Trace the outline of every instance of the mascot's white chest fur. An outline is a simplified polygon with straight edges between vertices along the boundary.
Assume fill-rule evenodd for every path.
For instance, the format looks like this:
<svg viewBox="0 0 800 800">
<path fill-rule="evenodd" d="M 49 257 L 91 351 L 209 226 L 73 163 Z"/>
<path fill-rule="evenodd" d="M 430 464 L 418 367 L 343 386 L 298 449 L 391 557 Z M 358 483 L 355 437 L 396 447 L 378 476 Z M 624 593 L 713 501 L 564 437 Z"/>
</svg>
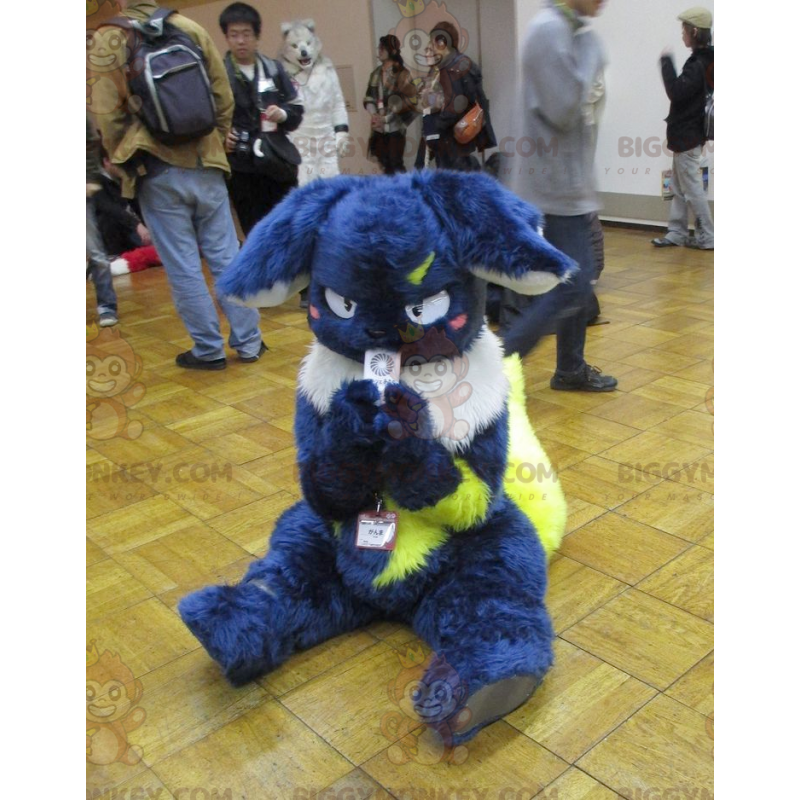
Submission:
<svg viewBox="0 0 800 800">
<path fill-rule="evenodd" d="M 465 452 L 475 437 L 497 420 L 506 408 L 509 390 L 508 381 L 504 373 L 502 345 L 496 335 L 485 326 L 466 354 L 469 366 L 463 377 L 446 395 L 427 398 L 432 438 L 437 438 L 445 448 L 454 453 Z M 336 353 L 316 341 L 301 366 L 298 383 L 299 391 L 322 416 L 328 411 L 333 394 L 344 384 L 364 377 L 363 365 Z M 404 368 L 401 374 L 401 382 L 416 391 L 414 377 Z"/>
</svg>

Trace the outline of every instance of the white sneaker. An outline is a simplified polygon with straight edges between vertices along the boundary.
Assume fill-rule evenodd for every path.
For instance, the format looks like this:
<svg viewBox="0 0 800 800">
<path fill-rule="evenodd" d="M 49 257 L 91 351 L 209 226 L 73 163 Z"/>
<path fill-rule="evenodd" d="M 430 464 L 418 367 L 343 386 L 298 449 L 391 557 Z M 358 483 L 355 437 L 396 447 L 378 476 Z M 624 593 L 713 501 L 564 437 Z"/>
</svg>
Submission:
<svg viewBox="0 0 800 800">
<path fill-rule="evenodd" d="M 105 312 L 100 314 L 98 323 L 100 327 L 109 327 L 118 324 L 118 318 L 115 313 L 111 312 Z"/>
</svg>

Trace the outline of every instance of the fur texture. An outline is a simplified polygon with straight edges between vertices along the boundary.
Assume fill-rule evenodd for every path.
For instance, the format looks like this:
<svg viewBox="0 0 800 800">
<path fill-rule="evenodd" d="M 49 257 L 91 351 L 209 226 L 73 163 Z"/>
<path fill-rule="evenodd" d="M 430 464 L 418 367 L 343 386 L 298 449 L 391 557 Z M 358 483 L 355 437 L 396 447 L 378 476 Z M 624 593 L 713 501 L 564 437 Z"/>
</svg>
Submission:
<svg viewBox="0 0 800 800">
<path fill-rule="evenodd" d="M 253 563 L 241 585 L 207 588 L 184 599 L 178 608 L 184 620 L 233 683 L 240 684 L 273 669 L 297 651 L 381 617 L 406 621 L 456 673 L 468 699 L 483 687 L 521 674 L 540 681 L 551 664 L 553 630 L 544 604 L 547 556 L 561 536 L 565 518 L 563 496 L 557 486 L 534 501 L 517 491 L 513 460 L 548 464 L 526 418 L 520 361 L 504 363 L 501 346 L 483 321 L 484 283 L 474 274 L 478 269 L 510 287 L 542 286 L 537 274 L 555 283 L 568 277 L 575 265 L 541 238 L 539 213 L 484 176 L 435 172 L 367 179 L 341 177 L 297 189 L 255 228 L 219 284 L 220 293 L 244 299 L 285 297 L 287 288 L 309 281 L 309 323 L 317 338 L 300 370 L 295 426 L 303 499 L 278 520 L 265 557 Z M 376 497 L 400 516 L 394 552 L 356 547 L 357 514 L 375 508 Z M 396 351 L 401 361 L 400 381 L 383 389 L 362 378 L 365 351 L 376 347 Z M 474 736 L 475 728 L 459 732 L 459 742 Z"/>
</svg>

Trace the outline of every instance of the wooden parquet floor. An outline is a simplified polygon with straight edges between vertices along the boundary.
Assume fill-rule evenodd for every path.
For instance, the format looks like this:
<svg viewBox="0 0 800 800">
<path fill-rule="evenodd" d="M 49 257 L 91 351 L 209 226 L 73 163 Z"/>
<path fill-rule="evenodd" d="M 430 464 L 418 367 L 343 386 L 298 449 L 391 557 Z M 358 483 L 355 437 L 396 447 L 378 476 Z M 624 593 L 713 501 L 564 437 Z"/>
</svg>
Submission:
<svg viewBox="0 0 800 800">
<path fill-rule="evenodd" d="M 299 495 L 292 433 L 295 375 L 311 336 L 296 302 L 262 312 L 262 330 L 271 350 L 255 365 L 230 359 L 226 372 L 190 372 L 175 367 L 174 356 L 191 345 L 174 311 L 162 269 L 116 279 L 122 324 L 87 343 L 87 353 L 101 359 L 115 353 L 122 371 L 142 361 L 135 387 L 92 410 L 99 423 L 87 432 L 87 657 L 87 687 L 102 665 L 124 685 L 131 707 L 112 691 L 121 725 L 87 723 L 87 798 L 208 798 L 361 800 L 391 796 L 407 800 L 600 800 L 617 797 L 713 797 L 713 254 L 681 249 L 653 250 L 646 232 L 608 228 L 600 298 L 606 324 L 589 329 L 587 359 L 620 379 L 619 392 L 599 395 L 552 392 L 548 384 L 555 358 L 553 336 L 525 360 L 530 416 L 557 469 L 569 501 L 568 534 L 551 566 L 548 601 L 557 633 L 555 665 L 531 701 L 469 742 L 463 764 L 441 763 L 423 746 L 403 765 L 390 757 L 393 739 L 380 722 L 393 709 L 387 690 L 403 668 L 399 659 L 416 642 L 410 630 L 382 622 L 297 655 L 277 671 L 242 689 L 231 689 L 175 613 L 178 600 L 196 587 L 239 579 L 251 559 L 264 553 L 273 522 Z M 87 325 L 93 317 L 94 295 L 87 288 Z"/>
</svg>

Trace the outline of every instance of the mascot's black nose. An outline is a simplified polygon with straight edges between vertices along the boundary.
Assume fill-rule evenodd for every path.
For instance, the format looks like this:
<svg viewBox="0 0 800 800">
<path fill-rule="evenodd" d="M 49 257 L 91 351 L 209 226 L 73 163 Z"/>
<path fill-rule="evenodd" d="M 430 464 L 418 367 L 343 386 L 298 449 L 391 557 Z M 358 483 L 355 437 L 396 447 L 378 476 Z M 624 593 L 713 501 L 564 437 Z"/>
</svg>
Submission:
<svg viewBox="0 0 800 800">
<path fill-rule="evenodd" d="M 383 330 L 367 329 L 367 333 L 371 338 L 376 339 L 383 337 L 387 332 Z"/>
</svg>

